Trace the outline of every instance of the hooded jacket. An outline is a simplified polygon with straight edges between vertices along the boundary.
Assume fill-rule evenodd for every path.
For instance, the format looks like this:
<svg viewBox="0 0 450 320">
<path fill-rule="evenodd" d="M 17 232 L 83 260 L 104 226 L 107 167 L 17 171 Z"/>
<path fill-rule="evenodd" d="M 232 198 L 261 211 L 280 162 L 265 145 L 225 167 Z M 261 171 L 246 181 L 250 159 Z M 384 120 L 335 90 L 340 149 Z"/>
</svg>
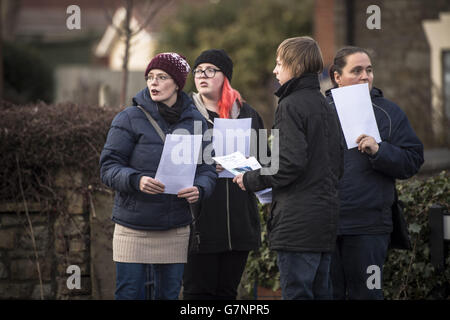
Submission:
<svg viewBox="0 0 450 320">
<path fill-rule="evenodd" d="M 272 186 L 272 204 L 271 213 L 268 221 L 269 243 L 271 250 L 277 250 L 303 252 L 330 252 L 334 250 L 336 238 L 339 208 L 339 200 L 337 188 L 338 179 L 342 173 L 342 149 L 340 143 L 340 131 L 336 112 L 329 106 L 321 93 L 317 74 L 304 74 L 298 78 L 294 78 L 284 84 L 276 93 L 279 98 L 278 107 L 275 114 L 274 128 L 279 130 L 279 171 L 272 175 L 261 175 L 259 170 L 244 173 L 243 181 L 247 190 L 256 191 Z M 272 154 L 272 159 L 277 155 Z"/>
<path fill-rule="evenodd" d="M 228 178 L 219 178 L 215 188 L 211 196 L 200 203 L 197 225 L 200 236 L 200 240 L 199 253 L 207 253 L 224 252 L 234 250 L 248 251 L 257 249 L 260 245 L 261 241 L 261 233 L 259 213 L 255 193 L 242 190 Z M 231 118 L 252 118 L 251 127 L 258 133 L 258 129 L 264 129 L 263 121 L 259 115 L 251 106 L 244 102 L 240 108 L 236 101 L 231 111 Z M 208 122 L 208 127 L 213 129 L 213 121 L 204 107 L 198 94 L 194 94 L 193 99 L 200 112 Z M 259 138 L 258 136 L 256 145 L 259 146 Z"/>
<path fill-rule="evenodd" d="M 347 235 L 392 233 L 392 216 L 391 207 L 394 201 L 395 189 L 395 179 L 406 179 L 416 174 L 423 163 L 423 145 L 416 135 L 403 111 L 394 103 L 384 98 L 381 90 L 374 87 L 370 93 L 375 117 L 382 141 L 379 145 L 379 150 L 373 157 L 366 153 L 362 154 L 357 148 L 349 149 L 345 148 L 344 157 L 344 174 L 339 183 L 340 207 L 339 234 Z M 330 89 L 325 93 L 330 106 L 334 107 L 334 103 Z"/>
<path fill-rule="evenodd" d="M 147 230 L 166 230 L 191 224 L 192 218 L 187 200 L 171 194 L 160 194 L 152 195 L 140 191 L 139 187 L 140 177 L 147 176 L 154 178 L 161 158 L 164 143 L 142 111 L 135 106 L 141 105 L 157 122 L 165 134 L 169 134 L 178 129 L 185 129 L 194 135 L 194 121 L 201 125 L 202 133 L 207 129 L 206 123 L 187 95 L 183 91 L 178 95 L 178 99 L 182 99 L 182 111 L 179 121 L 170 126 L 162 117 L 158 111 L 157 104 L 151 99 L 148 88 L 144 88 L 133 99 L 133 106 L 127 108 L 118 114 L 113 120 L 100 159 L 100 169 L 102 182 L 116 191 L 114 201 L 112 216 L 113 221 L 129 228 Z M 203 163 L 198 164 L 193 185 L 198 186 L 202 198 L 208 197 L 213 191 L 217 176 L 214 166 Z M 203 148 L 207 146 L 204 142 Z"/>
</svg>

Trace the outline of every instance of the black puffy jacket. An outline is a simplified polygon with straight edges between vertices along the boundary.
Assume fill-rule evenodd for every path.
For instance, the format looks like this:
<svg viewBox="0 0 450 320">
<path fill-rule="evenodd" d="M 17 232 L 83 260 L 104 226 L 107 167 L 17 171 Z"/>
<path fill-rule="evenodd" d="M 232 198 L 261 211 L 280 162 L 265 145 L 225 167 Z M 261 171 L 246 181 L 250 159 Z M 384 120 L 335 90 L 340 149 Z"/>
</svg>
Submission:
<svg viewBox="0 0 450 320">
<path fill-rule="evenodd" d="M 331 252 L 335 246 L 339 208 L 339 200 L 337 188 L 338 180 L 342 173 L 343 167 L 343 151 L 340 138 L 340 129 L 336 112 L 330 107 L 321 93 L 317 74 L 305 74 L 286 83 L 275 93 L 279 98 L 279 103 L 275 115 L 274 129 L 279 129 L 279 169 L 277 173 L 272 175 L 261 175 L 260 170 L 252 171 L 244 174 L 244 184 L 247 190 L 259 190 L 269 187 L 273 187 L 273 194 L 271 215 L 268 221 L 269 241 L 271 250 L 279 250 L 303 252 Z M 272 159 L 276 156 L 272 147 Z"/>
</svg>

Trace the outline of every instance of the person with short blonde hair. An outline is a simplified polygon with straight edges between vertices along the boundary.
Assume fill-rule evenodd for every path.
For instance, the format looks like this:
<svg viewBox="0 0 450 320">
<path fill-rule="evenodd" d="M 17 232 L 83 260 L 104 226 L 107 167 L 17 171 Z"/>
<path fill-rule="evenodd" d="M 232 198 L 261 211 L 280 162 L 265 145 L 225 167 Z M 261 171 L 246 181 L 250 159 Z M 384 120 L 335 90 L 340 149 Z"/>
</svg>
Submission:
<svg viewBox="0 0 450 320">
<path fill-rule="evenodd" d="M 260 169 L 236 176 L 234 180 L 243 190 L 256 191 L 271 187 L 273 192 L 271 212 L 268 221 L 269 247 L 277 252 L 277 262 L 280 272 L 280 277 L 283 299 L 332 299 L 330 272 L 331 254 L 335 246 L 339 205 L 337 185 L 343 170 L 342 148 L 340 142 L 340 130 L 336 112 L 330 108 L 321 93 L 318 76 L 323 66 L 321 51 L 315 40 L 309 37 L 297 37 L 284 40 L 278 48 L 274 73 L 281 86 L 275 94 L 279 97 L 274 123 L 274 130 L 279 130 L 279 171 L 272 175 L 262 175 Z M 278 155 L 272 154 L 272 158 Z"/>
<path fill-rule="evenodd" d="M 301 37 L 289 38 L 283 41 L 279 46 L 277 50 L 277 55 L 294 77 L 298 77 L 305 73 L 314 73 L 316 74 L 322 72 L 323 68 L 323 61 L 321 51 L 315 40 L 309 37 L 305 36 Z"/>
</svg>

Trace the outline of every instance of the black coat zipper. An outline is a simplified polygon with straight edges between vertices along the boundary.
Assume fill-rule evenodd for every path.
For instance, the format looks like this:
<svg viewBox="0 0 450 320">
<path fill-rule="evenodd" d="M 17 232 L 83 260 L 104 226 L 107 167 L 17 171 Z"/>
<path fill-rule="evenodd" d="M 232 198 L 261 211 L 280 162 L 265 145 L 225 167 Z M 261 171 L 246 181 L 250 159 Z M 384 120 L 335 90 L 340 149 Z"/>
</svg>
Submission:
<svg viewBox="0 0 450 320">
<path fill-rule="evenodd" d="M 230 223 L 230 219 L 229 200 L 229 180 L 230 179 L 226 178 L 226 194 L 227 212 L 227 222 L 228 240 L 229 249 L 230 251 L 232 250 L 231 239 Z"/>
</svg>

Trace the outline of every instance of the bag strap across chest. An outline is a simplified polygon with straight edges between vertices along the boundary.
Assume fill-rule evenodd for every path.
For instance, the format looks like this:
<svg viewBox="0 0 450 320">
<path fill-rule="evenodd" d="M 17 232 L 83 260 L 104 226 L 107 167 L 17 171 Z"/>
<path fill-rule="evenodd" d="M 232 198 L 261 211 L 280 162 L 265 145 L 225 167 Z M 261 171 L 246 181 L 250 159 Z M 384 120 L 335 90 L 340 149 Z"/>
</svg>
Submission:
<svg viewBox="0 0 450 320">
<path fill-rule="evenodd" d="M 165 135 L 163 131 L 154 118 L 142 107 L 138 105 L 136 106 L 145 114 L 147 118 L 158 134 L 164 143 L 165 141 Z"/>
</svg>

